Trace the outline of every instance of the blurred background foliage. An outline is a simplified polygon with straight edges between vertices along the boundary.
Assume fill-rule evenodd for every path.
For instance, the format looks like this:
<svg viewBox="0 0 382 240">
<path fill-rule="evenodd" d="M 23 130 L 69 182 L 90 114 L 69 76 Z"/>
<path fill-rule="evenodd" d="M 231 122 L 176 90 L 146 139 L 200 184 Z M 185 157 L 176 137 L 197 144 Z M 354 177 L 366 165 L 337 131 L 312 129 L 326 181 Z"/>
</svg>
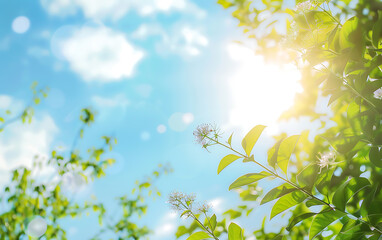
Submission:
<svg viewBox="0 0 382 240">
<path fill-rule="evenodd" d="M 92 240 L 103 239 L 107 237 L 114 239 L 142 239 L 152 232 L 149 227 L 139 224 L 139 220 L 147 211 L 148 206 L 146 202 L 149 197 L 154 198 L 162 196 L 160 192 L 155 185 L 156 179 L 172 171 L 171 167 L 167 165 L 160 165 L 149 175 L 145 178 L 132 184 L 133 187 L 130 192 L 117 198 L 113 209 L 107 209 L 102 202 L 97 201 L 96 196 L 88 196 L 87 200 L 78 201 L 77 194 L 92 182 L 105 176 L 105 170 L 116 161 L 106 155 L 112 150 L 117 141 L 113 136 L 100 136 L 100 146 L 92 146 L 85 152 L 81 152 L 77 147 L 80 141 L 86 141 L 86 131 L 90 130 L 96 115 L 92 109 L 83 108 L 79 118 L 82 124 L 75 136 L 70 150 L 57 147 L 48 158 L 41 156 L 35 156 L 32 168 L 20 167 L 12 171 L 11 179 L 1 195 L 2 211 L 0 215 L 0 239 L 14 240 L 25 239 L 67 239 L 67 229 L 62 227 L 62 222 L 66 219 L 79 217 L 84 214 L 98 214 L 99 229 L 95 231 Z M 42 99 L 48 96 L 49 88 L 37 89 L 37 83 L 32 84 L 33 98 L 31 102 L 20 114 L 13 118 L 8 118 L 13 109 L 8 109 L 0 119 L 2 123 L 0 127 L 5 133 L 8 125 L 18 121 L 28 124 L 33 122 L 34 106 L 39 104 Z"/>
</svg>

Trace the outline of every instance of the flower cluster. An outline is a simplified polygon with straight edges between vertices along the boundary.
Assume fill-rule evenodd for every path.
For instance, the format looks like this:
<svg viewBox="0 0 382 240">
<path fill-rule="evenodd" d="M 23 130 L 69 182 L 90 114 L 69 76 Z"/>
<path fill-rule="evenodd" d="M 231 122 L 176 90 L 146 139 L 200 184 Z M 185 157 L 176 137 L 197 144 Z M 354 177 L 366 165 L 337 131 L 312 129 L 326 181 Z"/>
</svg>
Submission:
<svg viewBox="0 0 382 240">
<path fill-rule="evenodd" d="M 168 202 L 166 202 L 170 204 L 170 208 L 174 210 L 175 211 L 183 212 L 182 216 L 188 217 L 191 216 L 191 212 L 195 201 L 195 195 L 190 194 L 186 194 L 179 192 L 173 192 L 169 195 Z"/>
<path fill-rule="evenodd" d="M 300 12 L 304 12 L 310 10 L 313 6 L 314 8 L 314 6 L 311 1 L 307 0 L 309 1 L 305 1 L 300 3 L 296 5 L 296 11 Z"/>
<path fill-rule="evenodd" d="M 193 133 L 195 140 L 198 144 L 200 144 L 205 148 L 214 144 L 218 141 L 221 135 L 220 130 L 216 125 L 208 124 L 200 124 Z"/>
<path fill-rule="evenodd" d="M 201 202 L 198 207 L 198 211 L 203 212 L 201 213 L 206 213 L 211 209 L 211 205 L 206 203 L 205 201 L 202 205 Z"/>
<path fill-rule="evenodd" d="M 319 156 L 317 156 L 318 160 L 317 164 L 320 168 L 320 172 L 318 173 L 321 173 L 321 170 L 326 167 L 327 168 L 328 168 L 333 165 L 337 163 L 335 163 L 336 156 L 334 152 L 328 152 L 326 153 L 319 153 Z"/>
<path fill-rule="evenodd" d="M 186 194 L 179 192 L 174 192 L 169 195 L 168 202 L 166 202 L 170 204 L 170 208 L 174 210 L 182 213 L 181 216 L 189 217 L 193 217 L 194 205 L 198 205 L 196 211 L 201 212 L 199 213 L 204 213 L 208 212 L 211 207 L 209 204 L 205 203 L 196 203 L 195 200 L 195 195 L 191 194 Z"/>
</svg>

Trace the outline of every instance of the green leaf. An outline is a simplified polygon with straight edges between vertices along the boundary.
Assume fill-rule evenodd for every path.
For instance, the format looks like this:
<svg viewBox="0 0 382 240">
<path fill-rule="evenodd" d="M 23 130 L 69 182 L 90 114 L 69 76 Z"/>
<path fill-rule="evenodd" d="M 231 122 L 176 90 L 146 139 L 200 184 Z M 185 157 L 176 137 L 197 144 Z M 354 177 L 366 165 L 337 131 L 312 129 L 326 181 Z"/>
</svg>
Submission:
<svg viewBox="0 0 382 240">
<path fill-rule="evenodd" d="M 254 162 L 254 156 L 252 155 L 249 157 L 247 157 L 243 159 L 244 164 L 246 162 Z"/>
<path fill-rule="evenodd" d="M 332 203 L 340 210 L 344 211 L 347 203 L 354 195 L 364 188 L 371 185 L 367 178 L 360 177 L 356 177 L 349 180 L 339 187 L 336 191 L 333 196 Z"/>
<path fill-rule="evenodd" d="M 280 145 L 283 140 L 284 139 L 279 140 L 268 152 L 268 164 L 274 168 L 275 168 L 275 166 L 277 162 L 277 157 Z"/>
<path fill-rule="evenodd" d="M 340 47 L 343 49 L 349 48 L 354 46 L 354 42 L 352 38 L 357 28 L 358 24 L 358 18 L 354 17 L 352 17 L 344 23 L 340 32 L 339 38 L 340 42 Z"/>
<path fill-rule="evenodd" d="M 236 160 L 242 157 L 232 154 L 230 154 L 226 156 L 220 161 L 217 172 L 218 174 L 226 167 Z"/>
<path fill-rule="evenodd" d="M 360 222 L 359 220 L 349 219 L 348 221 L 344 223 L 341 229 L 339 234 L 337 235 L 336 239 L 341 240 L 364 239 L 362 238 L 365 234 L 365 229 L 367 232 L 368 226 L 365 224 Z"/>
<path fill-rule="evenodd" d="M 222 5 L 222 7 L 226 9 L 227 8 L 234 6 L 234 4 L 226 0 L 218 0 L 217 3 L 221 5 Z"/>
<path fill-rule="evenodd" d="M 243 240 L 244 238 L 243 229 L 242 231 L 241 227 L 236 224 L 232 222 L 229 226 L 228 231 L 228 240 Z"/>
<path fill-rule="evenodd" d="M 293 152 L 298 140 L 300 136 L 298 135 L 294 135 L 287 138 L 281 142 L 280 147 L 278 152 L 278 156 L 277 163 L 280 168 L 283 172 L 287 174 L 287 170 L 290 157 Z"/>
<path fill-rule="evenodd" d="M 230 146 L 231 146 L 232 139 L 233 133 L 232 133 L 228 139 L 228 141 L 227 141 Z"/>
<path fill-rule="evenodd" d="M 305 203 L 306 206 L 309 207 L 320 205 L 324 205 L 324 203 L 314 198 L 307 200 Z"/>
<path fill-rule="evenodd" d="M 332 168 L 318 175 L 318 177 L 316 181 L 316 187 L 319 192 L 324 195 L 328 195 L 331 184 L 332 177 L 335 170 L 336 169 Z"/>
<path fill-rule="evenodd" d="M 303 187 L 306 189 L 311 190 L 316 182 L 317 178 L 319 174 L 319 168 L 317 164 L 312 163 L 303 168 L 297 175 L 297 177 L 296 177 L 301 187 Z"/>
<path fill-rule="evenodd" d="M 214 231 L 216 227 L 217 223 L 216 219 L 216 215 L 214 213 L 213 215 L 210 219 L 210 223 L 211 227 L 210 225 L 212 231 Z"/>
<path fill-rule="evenodd" d="M 278 234 L 278 235 L 271 239 L 274 240 L 281 240 L 286 239 L 284 237 L 286 236 L 282 234 Z"/>
<path fill-rule="evenodd" d="M 179 216 L 182 217 L 187 214 L 191 212 L 190 210 L 186 210 Z"/>
<path fill-rule="evenodd" d="M 211 239 L 211 236 L 205 232 L 199 231 L 200 232 L 196 232 L 191 235 L 186 239 L 188 240 L 198 240 L 207 239 Z"/>
<path fill-rule="evenodd" d="M 244 175 L 235 180 L 229 187 L 229 190 L 236 188 L 253 183 L 258 181 L 266 177 L 271 176 L 271 174 L 267 172 L 262 171 L 261 173 L 252 173 Z"/>
<path fill-rule="evenodd" d="M 34 98 L 34 102 L 37 106 L 40 102 L 40 99 L 38 98 Z"/>
<path fill-rule="evenodd" d="M 241 216 L 243 214 L 241 213 L 243 212 L 232 209 L 230 209 L 228 210 L 222 214 L 225 215 L 229 215 L 229 216 L 231 220 L 234 219 L 235 219 Z"/>
<path fill-rule="evenodd" d="M 285 195 L 286 194 L 290 193 L 297 190 L 297 189 L 292 186 L 289 184 L 285 183 L 269 191 L 263 198 L 260 204 L 261 205 L 276 199 Z"/>
<path fill-rule="evenodd" d="M 320 214 L 316 215 L 311 224 L 311 226 L 309 232 L 309 240 L 310 240 L 317 236 L 328 226 L 335 221 L 346 215 L 346 214 L 340 211 L 337 211 L 329 209 L 324 209 Z"/>
<path fill-rule="evenodd" d="M 282 197 L 276 202 L 271 211 L 271 214 L 270 219 L 271 219 L 277 215 L 290 208 L 304 201 L 307 197 L 305 194 L 299 191 L 295 191 L 295 192 L 290 193 Z"/>
<path fill-rule="evenodd" d="M 334 91 L 331 95 L 327 105 L 329 107 L 332 103 L 338 99 L 346 93 L 346 91 L 341 91 L 336 89 L 336 91 Z"/>
<path fill-rule="evenodd" d="M 370 161 L 376 166 L 380 168 L 382 168 L 382 153 L 379 148 L 375 146 L 370 149 L 369 156 Z"/>
<path fill-rule="evenodd" d="M 291 231 L 292 227 L 293 227 L 300 222 L 306 219 L 316 215 L 318 213 L 310 212 L 309 213 L 305 213 L 295 217 L 291 220 L 286 228 L 287 231 Z"/>
<path fill-rule="evenodd" d="M 378 21 L 374 24 L 372 34 L 372 42 L 375 48 L 379 48 L 379 40 L 382 36 L 382 12 L 380 11 L 378 11 Z"/>
<path fill-rule="evenodd" d="M 261 125 L 257 125 L 249 131 L 242 141 L 242 146 L 248 157 L 261 134 L 265 128 L 266 126 Z"/>
</svg>

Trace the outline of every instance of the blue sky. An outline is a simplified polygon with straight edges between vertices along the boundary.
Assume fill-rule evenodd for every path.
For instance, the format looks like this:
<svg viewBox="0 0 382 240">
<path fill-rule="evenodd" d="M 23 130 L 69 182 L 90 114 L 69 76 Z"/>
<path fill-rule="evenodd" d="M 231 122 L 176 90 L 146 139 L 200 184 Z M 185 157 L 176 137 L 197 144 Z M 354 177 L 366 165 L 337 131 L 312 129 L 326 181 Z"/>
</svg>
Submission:
<svg viewBox="0 0 382 240">
<path fill-rule="evenodd" d="M 112 209 L 115 197 L 130 192 L 135 179 L 140 179 L 149 173 L 160 163 L 170 163 L 175 171 L 171 175 L 162 177 L 157 184 L 164 196 L 174 190 L 197 194 L 198 200 L 214 202 L 216 213 L 235 204 L 238 200 L 236 194 L 227 190 L 230 183 L 243 173 L 260 170 L 238 163 L 217 176 L 216 171 L 219 160 L 229 152 L 213 147 L 210 154 L 194 143 L 192 132 L 198 124 L 212 122 L 221 126 L 227 137 L 235 130 L 236 142 L 239 147 L 239 138 L 255 124 L 269 125 L 268 135 L 280 131 L 280 126 L 276 122 L 277 116 L 291 105 L 295 91 L 299 91 L 297 83 L 300 73 L 292 66 L 287 64 L 280 66 L 265 64 L 261 57 L 232 41 L 243 38 L 235 20 L 214 1 L 168 0 L 101 0 L 97 1 L 77 0 L 43 0 L 37 1 L 14 0 L 0 2 L 0 63 L 3 67 L 0 73 L 0 110 L 11 108 L 16 112 L 26 105 L 31 97 L 29 87 L 34 80 L 51 89 L 49 96 L 36 110 L 36 116 L 31 126 L 11 125 L 0 138 L 0 171 L 5 174 L 9 169 L 21 165 L 30 166 L 33 154 L 45 155 L 57 146 L 68 147 L 79 126 L 78 115 L 82 107 L 91 107 L 97 111 L 96 123 L 85 134 L 86 143 L 79 147 L 96 144 L 100 135 L 111 134 L 119 139 L 113 155 L 117 160 L 116 166 L 110 169 L 107 176 L 90 184 L 77 198 L 81 199 L 93 194 Z M 148 216 L 141 221 L 150 225 L 156 232 L 150 239 L 173 239 L 174 225 L 182 221 L 172 216 L 163 197 L 150 204 Z M 69 230 L 69 239 L 84 239 L 93 234 L 88 231 L 97 225 L 97 218 L 85 216 L 78 220 L 71 220 L 64 223 Z M 265 152 L 271 141 L 265 136 L 257 149 L 260 161 L 265 161 Z M 292 133 L 298 133 L 301 129 L 294 124 L 288 129 Z M 260 223 L 253 213 L 247 223 Z M 254 47 L 251 43 L 247 42 L 248 47 Z M 263 214 L 265 210 L 256 210 Z M 273 224 L 278 225 L 277 219 Z"/>
</svg>

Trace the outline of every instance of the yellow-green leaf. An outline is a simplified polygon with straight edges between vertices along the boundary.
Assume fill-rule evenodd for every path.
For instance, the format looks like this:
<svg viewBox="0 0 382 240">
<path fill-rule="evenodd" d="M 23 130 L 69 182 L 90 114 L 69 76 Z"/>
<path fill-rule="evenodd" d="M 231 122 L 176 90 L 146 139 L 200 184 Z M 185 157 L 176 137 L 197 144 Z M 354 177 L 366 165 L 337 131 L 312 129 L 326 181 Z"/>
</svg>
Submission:
<svg viewBox="0 0 382 240">
<path fill-rule="evenodd" d="M 290 157 L 294 150 L 296 144 L 300 136 L 298 135 L 294 135 L 292 136 L 291 136 L 282 141 L 278 150 L 277 164 L 284 173 L 287 173 L 287 170 Z"/>
<path fill-rule="evenodd" d="M 248 157 L 261 134 L 265 128 L 266 126 L 261 125 L 257 125 L 249 131 L 242 141 L 242 146 Z"/>
<path fill-rule="evenodd" d="M 269 191 L 263 198 L 260 204 L 261 205 L 274 200 L 283 196 L 287 194 L 297 190 L 296 188 L 287 183 L 285 183 Z"/>
<path fill-rule="evenodd" d="M 295 192 L 290 193 L 282 197 L 276 202 L 271 211 L 271 214 L 270 219 L 271 219 L 277 215 L 290 208 L 304 201 L 307 197 L 305 194 L 299 191 L 295 191 Z"/>
<path fill-rule="evenodd" d="M 227 141 L 230 146 L 231 146 L 232 139 L 233 133 L 232 133 L 228 139 L 228 141 Z"/>
<path fill-rule="evenodd" d="M 216 216 L 214 213 L 213 215 L 209 220 L 210 227 L 212 231 L 214 231 L 216 227 L 217 223 Z"/>
<path fill-rule="evenodd" d="M 241 227 L 234 223 L 232 223 L 229 225 L 228 232 L 228 240 L 243 240 L 243 235 L 244 237 L 243 229 L 242 231 Z"/>
<path fill-rule="evenodd" d="M 211 239 L 211 236 L 205 232 L 199 231 L 200 232 L 196 232 L 191 235 L 186 239 L 188 240 L 198 240 L 207 239 Z"/>
<path fill-rule="evenodd" d="M 220 161 L 217 172 L 218 174 L 226 167 L 236 160 L 242 157 L 232 154 L 230 154 L 226 156 Z"/>
<path fill-rule="evenodd" d="M 328 209 L 328 211 L 321 211 L 324 213 L 321 213 L 315 216 L 311 224 L 311 226 L 309 232 L 309 240 L 313 239 L 314 238 L 320 234 L 325 228 L 335 221 L 339 219 L 345 215 L 345 213 L 338 211 Z"/>
<path fill-rule="evenodd" d="M 258 173 L 252 173 L 244 175 L 235 180 L 229 187 L 229 190 L 246 185 L 256 182 L 266 177 L 271 176 L 271 174 L 263 171 L 264 172 Z"/>
</svg>

